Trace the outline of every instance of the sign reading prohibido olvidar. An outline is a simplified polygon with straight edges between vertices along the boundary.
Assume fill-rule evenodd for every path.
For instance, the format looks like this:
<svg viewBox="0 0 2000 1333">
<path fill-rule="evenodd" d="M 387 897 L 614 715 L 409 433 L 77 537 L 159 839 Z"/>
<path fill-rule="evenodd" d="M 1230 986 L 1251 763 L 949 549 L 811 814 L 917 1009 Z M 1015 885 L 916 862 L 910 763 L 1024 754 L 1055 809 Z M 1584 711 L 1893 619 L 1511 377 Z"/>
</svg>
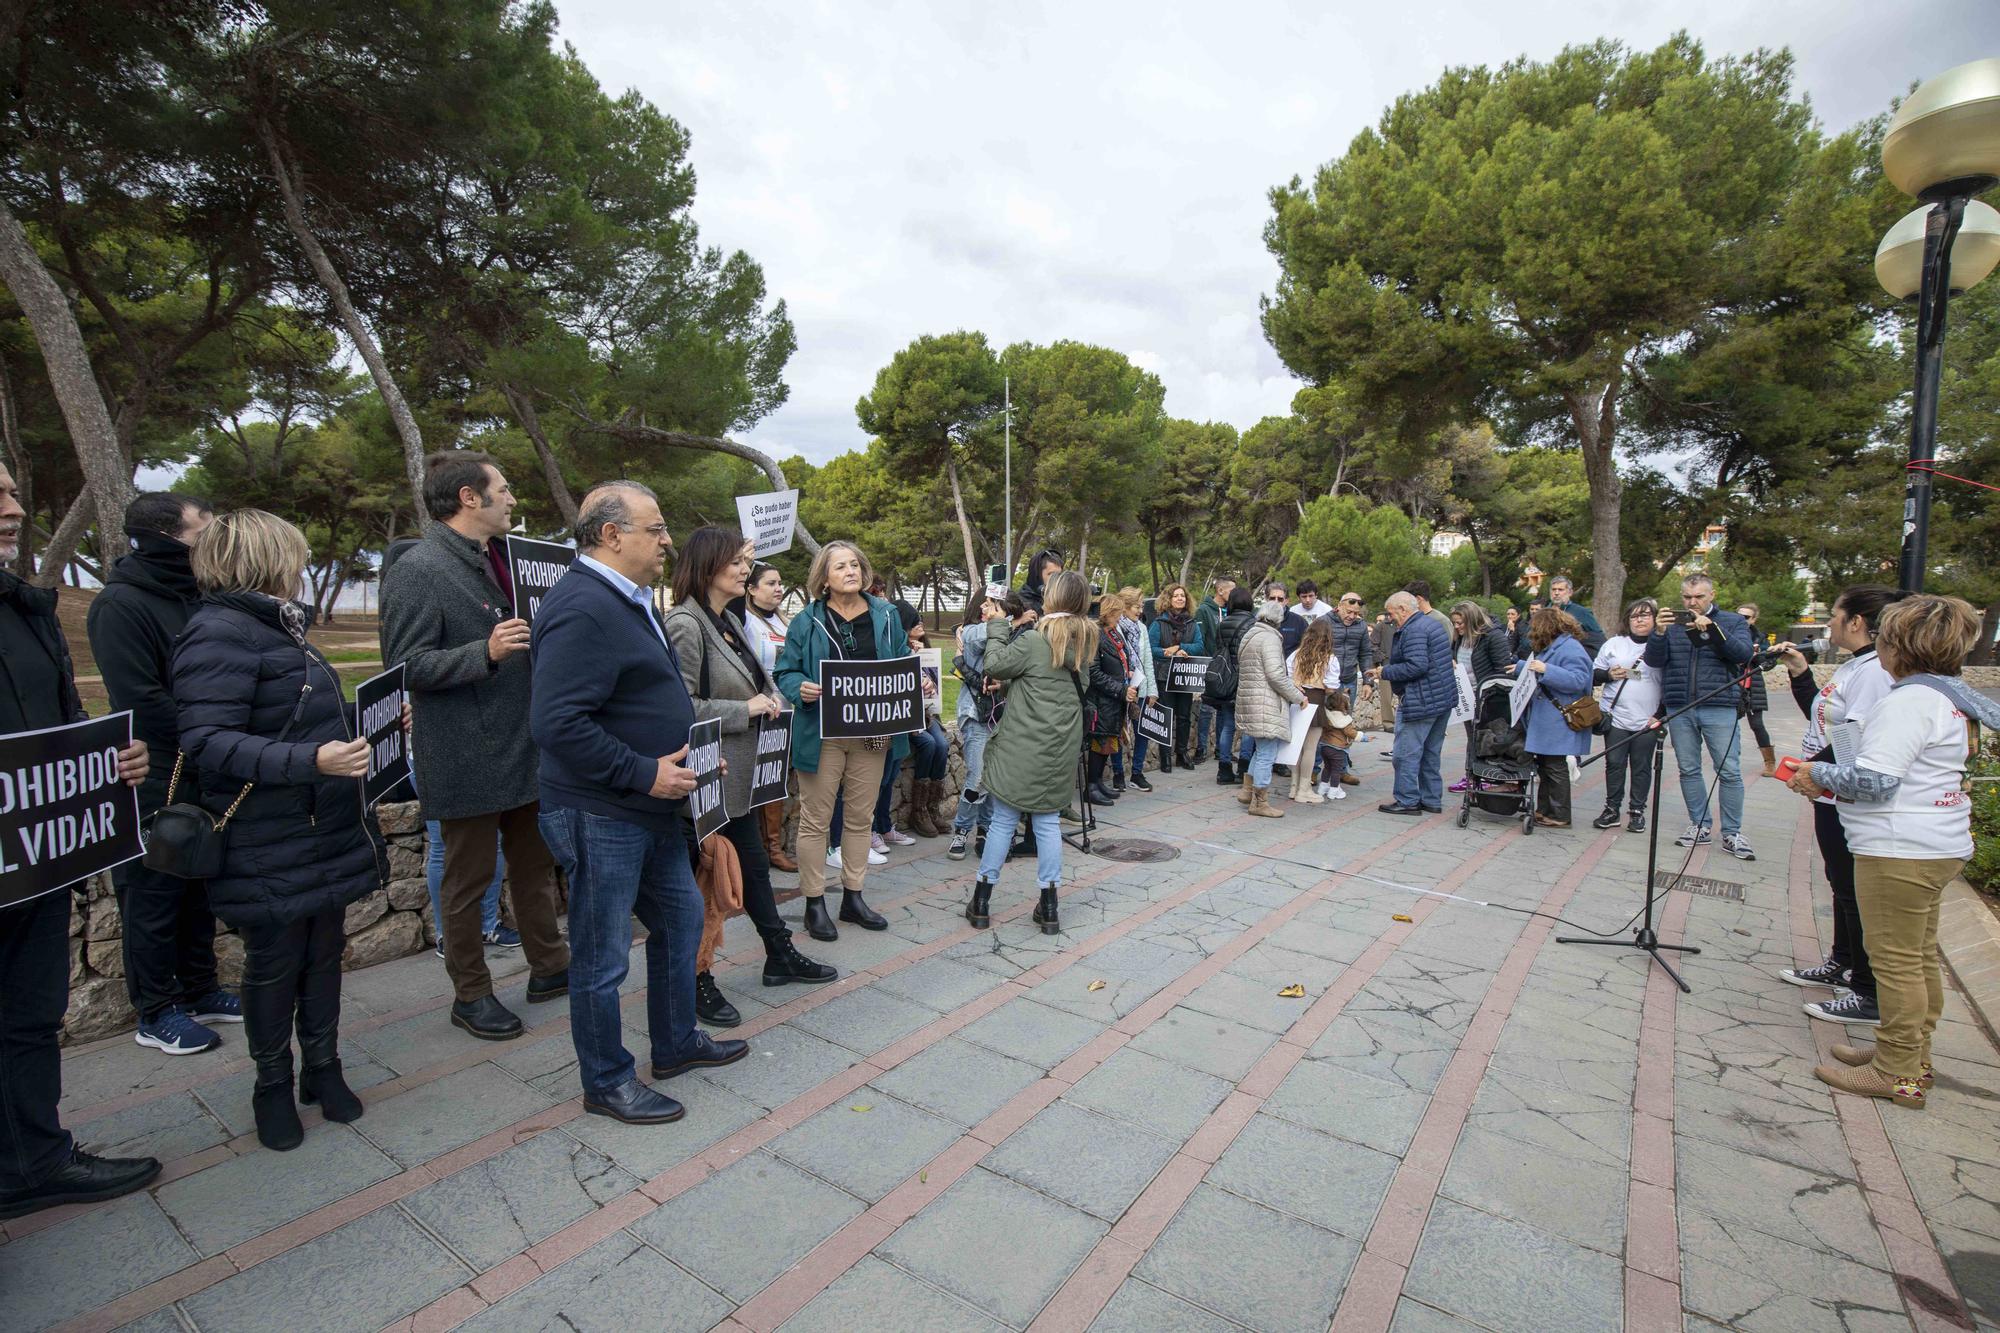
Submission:
<svg viewBox="0 0 2000 1333">
<path fill-rule="evenodd" d="M 1204 693 L 1206 671 L 1210 658 L 1184 656 L 1167 659 L 1169 667 L 1169 677 L 1165 687 L 1166 692 L 1191 694 L 1198 697 Z"/>
<path fill-rule="evenodd" d="M 372 807 L 404 783 L 410 776 L 410 758 L 402 723 L 402 712 L 406 698 L 403 663 L 360 684 L 355 690 L 356 733 L 370 742 L 369 764 L 364 780 L 364 803 Z"/>
<path fill-rule="evenodd" d="M 131 712 L 125 711 L 82 723 L 0 736 L 0 908 L 38 897 L 143 855 L 136 789 L 119 780 L 118 751 L 131 744 Z"/>
<path fill-rule="evenodd" d="M 506 539 L 506 556 L 514 597 L 514 616 L 532 624 L 538 613 L 542 598 L 569 569 L 576 553 L 570 546 L 509 535 Z"/>
<path fill-rule="evenodd" d="M 720 747 L 721 722 L 718 718 L 695 723 L 690 729 L 686 765 L 696 774 L 696 785 L 690 796 L 689 812 L 694 821 L 698 842 L 722 827 L 728 818 L 725 806 Z"/>
<path fill-rule="evenodd" d="M 820 664 L 820 729 L 825 739 L 865 739 L 886 738 L 922 730 L 925 721 L 920 658 L 912 655 L 888 660 L 823 659 Z"/>
<path fill-rule="evenodd" d="M 755 759 L 749 803 L 752 808 L 786 800 L 788 788 L 791 733 L 793 710 L 785 709 L 777 713 L 759 718 L 756 736 Z"/>
<path fill-rule="evenodd" d="M 1149 699 L 1144 702 L 1139 715 L 1137 729 L 1139 735 L 1147 738 L 1153 743 L 1170 751 L 1173 746 L 1173 715 L 1170 709 L 1156 699 Z"/>
</svg>

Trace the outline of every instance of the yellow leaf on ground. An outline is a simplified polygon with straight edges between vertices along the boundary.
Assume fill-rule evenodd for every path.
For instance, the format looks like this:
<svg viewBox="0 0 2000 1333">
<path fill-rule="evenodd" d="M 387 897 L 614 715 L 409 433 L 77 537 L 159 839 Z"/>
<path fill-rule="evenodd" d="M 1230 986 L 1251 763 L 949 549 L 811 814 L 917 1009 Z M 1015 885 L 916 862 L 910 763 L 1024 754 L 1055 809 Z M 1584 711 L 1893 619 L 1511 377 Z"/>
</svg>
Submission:
<svg viewBox="0 0 2000 1333">
<path fill-rule="evenodd" d="M 1277 995 L 1282 998 L 1303 998 L 1306 993 L 1302 984 L 1295 983 L 1280 990 Z"/>
<path fill-rule="evenodd" d="M 1392 914 L 1392 920 L 1397 922 L 1408 923 L 1413 922 L 1413 918 L 1405 914 Z"/>
<path fill-rule="evenodd" d="M 850 1111 L 855 1112 L 867 1112 L 872 1111 L 872 1104 L 855 1104 L 850 1106 Z"/>
<path fill-rule="evenodd" d="M 1090 982 L 1087 987 L 1087 991 L 1094 992 L 1103 989 L 1107 984 L 1105 980 L 1099 979 Z"/>
</svg>

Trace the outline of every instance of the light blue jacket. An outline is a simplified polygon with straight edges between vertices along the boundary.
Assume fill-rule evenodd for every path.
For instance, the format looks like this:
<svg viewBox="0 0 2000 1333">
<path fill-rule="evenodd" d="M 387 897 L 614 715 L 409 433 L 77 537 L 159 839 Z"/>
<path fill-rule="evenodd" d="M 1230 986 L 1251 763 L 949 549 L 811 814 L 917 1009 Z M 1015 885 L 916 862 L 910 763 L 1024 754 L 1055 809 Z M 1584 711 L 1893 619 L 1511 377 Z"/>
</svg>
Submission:
<svg viewBox="0 0 2000 1333">
<path fill-rule="evenodd" d="M 1592 661 L 1582 644 L 1567 633 L 1558 636 L 1538 657 L 1547 665 L 1527 713 L 1525 748 L 1529 754 L 1583 756 L 1591 750 L 1592 732 L 1571 730 L 1559 709 L 1589 693 L 1592 686 Z M 1517 670 L 1528 670 L 1524 662 Z"/>
</svg>

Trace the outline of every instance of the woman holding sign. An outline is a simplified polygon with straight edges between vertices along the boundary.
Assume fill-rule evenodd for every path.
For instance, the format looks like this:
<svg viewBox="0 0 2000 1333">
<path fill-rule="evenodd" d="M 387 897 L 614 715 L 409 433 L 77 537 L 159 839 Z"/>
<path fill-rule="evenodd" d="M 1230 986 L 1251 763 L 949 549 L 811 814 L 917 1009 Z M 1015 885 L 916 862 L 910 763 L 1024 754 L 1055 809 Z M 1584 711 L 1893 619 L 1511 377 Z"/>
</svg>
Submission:
<svg viewBox="0 0 2000 1333">
<path fill-rule="evenodd" d="M 1044 610 L 1034 629 L 1011 639 L 1005 610 L 988 601 L 984 666 L 987 677 L 1007 684 L 1007 718 L 987 744 L 983 780 L 993 802 L 992 825 L 980 861 L 980 874 L 964 915 L 975 928 L 990 925 L 990 897 L 1019 824 L 1028 817 L 1035 833 L 1039 901 L 1032 917 L 1044 934 L 1059 934 L 1057 899 L 1063 846 L 1057 814 L 1076 797 L 1077 762 L 1082 745 L 1084 681 L 1098 653 L 1099 628 L 1088 617 L 1089 586 L 1081 575 L 1067 570 L 1052 576 L 1044 595 Z"/>
<path fill-rule="evenodd" d="M 292 1038 L 295 1025 L 302 1061 L 297 1100 L 320 1105 L 327 1120 L 346 1123 L 361 1117 L 364 1107 L 345 1082 L 337 1050 L 345 908 L 382 886 L 376 846 L 364 820 L 362 782 L 369 763 L 369 741 L 354 738 L 338 675 L 306 641 L 307 611 L 291 599 L 310 556 L 307 540 L 296 527 L 266 512 L 246 509 L 223 515 L 193 545 L 192 570 L 205 597 L 175 647 L 172 692 L 178 708 L 181 751 L 200 774 L 200 801 L 218 820 L 227 815 L 221 873 L 208 880 L 209 905 L 222 921 L 239 929 L 246 951 L 241 988 L 246 1037 L 256 1068 L 252 1100 L 257 1137 L 265 1147 L 284 1152 L 301 1144 L 304 1132 L 294 1099 Z"/>
<path fill-rule="evenodd" d="M 862 899 L 870 840 L 870 822 L 886 762 L 906 756 L 909 744 L 904 736 L 822 740 L 820 720 L 821 663 L 830 660 L 887 660 L 909 656 L 911 650 L 892 603 L 864 592 L 874 574 L 866 556 L 852 542 L 836 541 L 823 545 L 809 569 L 806 586 L 808 606 L 790 622 L 775 674 L 779 690 L 793 706 L 792 762 L 801 779 L 801 809 L 797 847 L 807 932 L 815 939 L 834 941 L 839 933 L 823 902 L 826 841 L 835 797 L 844 795 L 841 920 L 872 930 L 885 930 L 888 923 Z"/>
<path fill-rule="evenodd" d="M 838 970 L 805 957 L 795 947 L 776 907 L 759 815 L 750 805 L 760 719 L 777 717 L 785 709 L 743 626 L 726 608 L 731 599 L 742 595 L 751 566 L 750 546 L 735 530 L 711 526 L 695 530 L 678 551 L 672 578 L 673 607 L 662 622 L 687 679 L 697 721 L 720 720 L 724 807 L 728 820 L 718 832 L 734 847 L 742 878 L 744 911 L 754 923 L 766 951 L 763 985 L 831 983 Z M 697 1015 L 710 1026 L 734 1027 L 742 1017 L 715 983 L 707 957 L 699 960 L 695 989 Z"/>
<path fill-rule="evenodd" d="M 780 571 L 772 565 L 753 561 L 744 596 L 731 601 L 730 610 L 740 618 L 760 663 L 768 674 L 775 671 L 777 656 L 784 642 L 787 624 L 779 609 L 785 594 L 784 580 Z M 796 872 L 797 864 L 784 848 L 785 801 L 773 801 L 757 807 L 765 840 L 767 859 L 772 870 L 788 873 Z"/>
<path fill-rule="evenodd" d="M 1157 599 L 1158 613 L 1150 628 L 1155 678 L 1173 713 L 1174 746 L 1161 753 L 1161 771 L 1171 773 L 1175 762 L 1191 769 L 1194 743 L 1190 722 L 1196 694 L 1170 689 L 1171 660 L 1180 657 L 1199 657 L 1208 651 L 1190 594 L 1184 584 L 1167 584 Z"/>
</svg>

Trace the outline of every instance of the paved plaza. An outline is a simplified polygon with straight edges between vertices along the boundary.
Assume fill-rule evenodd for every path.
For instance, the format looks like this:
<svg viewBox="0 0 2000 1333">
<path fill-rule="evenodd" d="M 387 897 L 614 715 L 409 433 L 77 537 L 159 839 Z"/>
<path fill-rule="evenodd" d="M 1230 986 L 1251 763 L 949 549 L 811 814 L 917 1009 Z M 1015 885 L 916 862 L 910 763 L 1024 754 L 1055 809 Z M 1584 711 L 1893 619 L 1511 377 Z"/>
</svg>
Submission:
<svg viewBox="0 0 2000 1333">
<path fill-rule="evenodd" d="M 846 973 L 830 988 L 763 990 L 755 934 L 735 921 L 717 978 L 746 1016 L 747 1061 L 664 1085 L 689 1108 L 680 1124 L 638 1129 L 582 1113 L 564 1004 L 526 1006 L 518 971 L 500 990 L 531 1028 L 514 1043 L 481 1044 L 448 1024 L 445 969 L 429 952 L 347 977 L 343 1054 L 368 1113 L 349 1127 L 307 1116 L 305 1145 L 281 1155 L 255 1145 L 240 1027 L 218 1055 L 172 1060 L 118 1037 L 68 1054 L 65 1115 L 93 1150 L 157 1154 L 167 1169 L 152 1190 L 108 1204 L 57 1210 L 0 1228 L 0 1327 L 145 1330 L 632 1329 L 1471 1330 L 1861 1330 L 2000 1326 L 2000 1057 L 1955 993 L 1937 1038 L 1938 1083 L 1923 1114 L 1828 1093 L 1810 1068 L 1842 1034 L 1808 1019 L 1776 968 L 1820 959 L 1830 924 L 1813 861 L 1808 805 L 1772 781 L 1752 781 L 1746 824 L 1756 863 L 1698 850 L 1689 871 L 1721 885 L 1663 895 L 1664 935 L 1701 946 L 1682 996 L 1634 950 L 1558 945 L 1548 912 L 1613 932 L 1640 904 L 1645 838 L 1584 827 L 1602 803 L 1596 768 L 1577 794 L 1575 831 L 1524 836 L 1517 823 L 1384 816 L 1388 766 L 1373 741 L 1357 750 L 1365 783 L 1345 801 L 1252 820 L 1208 771 L 1163 777 L 1109 811 L 1099 835 L 1165 840 L 1180 856 L 1160 865 L 1068 855 L 1060 937 L 1029 924 L 1032 867 L 1009 867 L 987 932 L 958 915 L 974 869 L 926 839 L 868 878 L 890 930 L 808 948 Z M 627 1038 L 645 1068 L 643 972 L 635 949 Z M 1670 759 L 1666 838 L 1683 823 Z M 1780 749 L 1798 740 L 1795 720 L 1772 713 Z"/>
</svg>

